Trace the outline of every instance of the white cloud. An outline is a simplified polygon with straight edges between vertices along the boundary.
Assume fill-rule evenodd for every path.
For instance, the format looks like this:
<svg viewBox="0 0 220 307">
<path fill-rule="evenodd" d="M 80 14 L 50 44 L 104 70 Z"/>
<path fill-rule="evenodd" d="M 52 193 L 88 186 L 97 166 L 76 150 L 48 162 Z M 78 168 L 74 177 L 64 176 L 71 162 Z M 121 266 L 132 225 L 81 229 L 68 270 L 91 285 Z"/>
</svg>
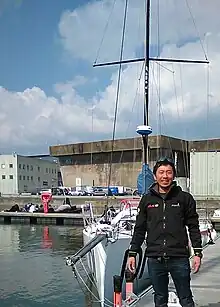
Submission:
<svg viewBox="0 0 220 307">
<path fill-rule="evenodd" d="M 97 90 L 96 94 L 88 100 L 76 90 L 78 86 L 84 86 L 85 91 L 89 80 L 84 76 L 77 76 L 74 80 L 55 85 L 56 97 L 50 97 L 41 89 L 36 87 L 20 92 L 12 92 L 0 87 L 0 136 L 1 148 L 17 150 L 36 151 L 46 151 L 50 144 L 85 141 L 91 139 L 97 139 L 110 138 L 112 133 L 114 110 L 117 82 L 117 74 L 115 70 L 106 89 L 100 92 L 98 83 L 93 83 Z M 179 65 L 163 64 L 168 68 L 175 71 L 176 96 L 174 91 L 173 74 L 164 68 L 160 68 L 160 91 L 163 115 L 166 120 L 166 127 L 162 122 L 162 133 L 171 133 L 176 136 L 188 136 L 207 137 L 206 128 L 207 95 L 206 84 L 206 70 L 203 65 L 182 65 L 182 75 Z M 59 26 L 65 48 L 75 57 L 92 61 L 102 34 L 103 26 L 109 11 L 111 1 L 95 1 L 72 12 L 67 12 L 62 15 Z M 219 21 L 217 14 L 220 3 L 214 0 L 207 5 L 205 1 L 203 8 L 200 1 L 195 0 L 192 9 L 196 16 L 198 27 L 204 33 L 211 33 L 206 38 L 205 46 L 208 41 L 209 57 L 211 61 L 210 78 L 210 123 L 217 121 L 216 114 L 220 114 L 220 93 L 218 84 L 220 53 Z M 143 79 L 137 97 L 138 102 L 132 110 L 138 81 L 141 64 L 134 64 L 124 68 L 122 78 L 117 126 L 117 136 L 124 137 L 130 120 L 130 133 L 135 130 L 136 125 L 142 123 L 143 85 Z M 177 0 L 169 0 L 167 5 L 171 7 L 169 20 L 164 18 L 168 8 L 161 8 L 161 41 L 166 42 L 169 36 L 172 43 L 165 45 L 161 56 L 181 55 L 187 58 L 199 59 L 204 58 L 201 46 L 198 41 L 186 44 L 180 48 L 176 47 L 175 43 L 180 40 L 174 34 L 177 21 L 185 26 L 186 34 L 192 37 L 193 27 L 188 26 L 189 19 L 182 14 L 175 15 L 173 7 Z M 113 30 L 109 30 L 102 54 L 102 59 L 116 59 L 120 40 L 119 25 L 121 21 L 122 1 L 117 1 L 116 14 L 109 27 L 115 22 Z M 137 35 L 138 19 L 140 12 L 140 4 L 143 0 L 131 1 L 129 12 L 130 22 L 126 50 L 127 56 L 132 56 L 137 47 L 140 46 L 140 40 Z M 151 95 L 150 99 L 151 123 L 156 134 L 158 131 L 157 123 L 158 117 L 158 103 L 157 92 L 151 71 Z M 209 126 L 209 136 L 218 136 L 217 124 Z M 154 75 L 157 82 L 158 64 L 154 64 Z M 183 134 L 183 130 L 186 125 L 190 135 Z M 184 1 L 179 0 L 178 5 L 180 9 Z M 185 31 L 181 38 L 186 39 Z"/>
<path fill-rule="evenodd" d="M 206 1 L 206 0 L 168 0 L 164 1 L 159 1 L 160 5 L 158 11 L 158 1 L 152 1 L 151 6 L 151 43 L 162 45 L 166 43 L 173 44 L 180 43 L 190 39 L 194 39 L 198 37 L 198 31 L 203 41 L 207 32 L 217 34 L 219 30 L 220 26 L 219 12 L 220 8 L 220 2 L 217 0 Z M 112 8 L 114 1 L 110 0 L 104 0 L 102 1 L 93 1 L 72 11 L 65 11 L 61 17 L 59 25 L 59 31 L 65 49 L 74 57 L 85 59 L 90 61 L 94 61 L 103 36 L 104 30 Z M 137 49 L 141 47 L 144 41 L 144 37 L 145 15 L 144 10 L 146 0 L 136 0 L 134 1 L 129 1 L 126 30 L 125 45 L 125 52 L 124 57 L 132 57 Z M 100 52 L 100 61 L 104 61 L 119 58 L 119 52 L 121 37 L 121 33 L 124 10 L 124 0 L 117 0 L 113 10 Z M 158 29 L 159 25 L 159 38 L 157 34 Z M 196 27 L 193 24 L 195 19 Z M 194 20 L 191 17 L 191 13 L 193 16 Z"/>
<path fill-rule="evenodd" d="M 59 30 L 65 49 L 70 52 L 74 56 L 94 62 L 104 31 L 105 27 L 114 3 L 112 0 L 105 0 L 103 1 L 94 1 L 78 8 L 73 11 L 67 11 L 62 14 L 59 26 Z M 124 7 L 124 1 L 116 1 L 103 42 L 100 52 L 100 59 L 105 60 L 111 58 L 119 58 L 121 35 Z M 130 34 L 125 38 L 125 56 L 134 56 L 134 47 L 141 46 L 142 41 L 140 38 L 144 36 L 138 33 L 138 28 L 142 29 L 143 32 L 144 21 L 143 16 L 143 8 L 140 4 L 143 0 L 130 1 L 127 21 L 126 32 Z"/>
</svg>

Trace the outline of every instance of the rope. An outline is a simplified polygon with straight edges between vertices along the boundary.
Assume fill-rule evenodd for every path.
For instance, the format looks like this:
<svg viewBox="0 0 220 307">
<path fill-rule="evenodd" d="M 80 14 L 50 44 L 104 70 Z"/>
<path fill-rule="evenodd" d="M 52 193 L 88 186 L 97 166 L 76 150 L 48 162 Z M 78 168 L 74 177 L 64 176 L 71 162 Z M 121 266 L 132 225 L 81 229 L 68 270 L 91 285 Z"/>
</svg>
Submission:
<svg viewBox="0 0 220 307">
<path fill-rule="evenodd" d="M 90 281 L 92 286 L 98 291 L 98 290 L 97 286 L 95 282 L 90 276 L 90 275 L 87 270 L 85 266 L 82 261 L 81 259 L 81 264 L 85 272 L 88 277 L 89 281 Z M 106 301 L 111 304 L 112 302 L 109 300 L 105 298 L 105 302 Z M 92 292 L 91 289 L 90 292 Z M 100 300 L 99 301 L 100 303 Z"/>
<path fill-rule="evenodd" d="M 75 268 L 75 273 L 76 275 L 80 280 L 88 292 L 95 298 L 96 302 L 101 302 L 101 300 L 90 290 L 88 286 L 84 280 L 81 276 L 76 267 Z M 104 306 L 112 307 L 114 305 L 106 304 L 104 301 Z"/>
<path fill-rule="evenodd" d="M 118 109 L 119 95 L 120 91 L 121 75 L 122 67 L 122 63 L 119 64 L 118 77 L 117 87 L 116 96 L 115 106 L 114 119 L 113 125 L 112 144 L 111 148 L 110 165 L 109 172 L 108 185 L 108 189 L 109 189 L 111 178 L 112 171 L 112 167 L 113 155 L 115 138 L 116 126 L 117 117 Z M 122 36 L 121 45 L 120 58 L 120 62 L 122 61 L 123 55 L 124 45 L 125 33 L 127 16 L 128 4 L 128 0 L 126 0 L 125 3 L 124 16 L 123 23 Z M 108 204 L 109 196 L 107 193 L 107 206 L 108 208 Z"/>
</svg>

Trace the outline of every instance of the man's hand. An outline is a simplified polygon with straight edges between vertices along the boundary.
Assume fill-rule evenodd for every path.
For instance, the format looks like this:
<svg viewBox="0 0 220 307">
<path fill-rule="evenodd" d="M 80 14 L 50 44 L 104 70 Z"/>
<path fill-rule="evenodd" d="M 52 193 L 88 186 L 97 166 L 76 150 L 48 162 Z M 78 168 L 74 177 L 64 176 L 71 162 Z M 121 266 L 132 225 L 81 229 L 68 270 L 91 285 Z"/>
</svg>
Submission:
<svg viewBox="0 0 220 307">
<path fill-rule="evenodd" d="M 201 258 L 198 256 L 194 256 L 192 268 L 194 274 L 198 272 L 200 268 L 201 264 Z"/>
<path fill-rule="evenodd" d="M 136 264 L 135 257 L 129 257 L 128 259 L 127 266 L 128 270 L 134 274 L 136 270 Z"/>
</svg>

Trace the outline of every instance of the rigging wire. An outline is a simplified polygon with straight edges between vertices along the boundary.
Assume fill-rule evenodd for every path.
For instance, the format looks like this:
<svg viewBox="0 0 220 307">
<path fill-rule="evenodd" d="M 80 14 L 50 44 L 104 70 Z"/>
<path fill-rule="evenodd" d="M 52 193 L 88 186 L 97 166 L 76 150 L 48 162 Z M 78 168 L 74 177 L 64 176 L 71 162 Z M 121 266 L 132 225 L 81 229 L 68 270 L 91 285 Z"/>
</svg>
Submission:
<svg viewBox="0 0 220 307">
<path fill-rule="evenodd" d="M 157 136 L 157 149 L 158 147 L 157 154 L 157 160 L 162 154 L 161 149 L 159 145 L 159 136 L 160 135 L 162 134 L 161 115 L 161 101 L 159 98 L 158 105 L 158 133 L 159 135 Z M 160 7 L 159 0 L 157 0 L 157 55 L 158 59 L 160 55 Z M 157 75 L 158 93 L 159 97 L 161 97 L 160 85 L 161 77 L 161 68 L 158 64 L 157 69 Z"/>
<path fill-rule="evenodd" d="M 135 95 L 132 106 L 131 111 L 132 114 L 133 112 L 135 107 L 137 103 L 137 98 L 139 93 L 138 92 L 140 88 L 140 85 L 142 76 L 144 69 L 144 62 L 142 65 L 140 74 L 138 78 L 136 90 Z M 130 128 L 131 120 L 131 118 L 130 118 L 127 126 L 125 136 L 127 136 L 129 128 Z M 121 156 L 119 162 L 120 163 L 121 163 L 124 151 L 122 151 Z"/>
<path fill-rule="evenodd" d="M 189 174 L 187 172 L 187 158 L 186 156 L 187 152 L 186 148 L 185 149 L 184 145 L 186 146 L 185 141 L 181 139 L 181 144 L 183 155 L 183 163 L 184 169 L 186 173 L 186 177 L 188 178 Z M 177 88 L 175 80 L 175 75 L 174 77 L 175 72 L 174 70 L 173 76 L 174 93 L 176 102 L 177 112 L 177 113 L 179 120 L 181 120 L 179 108 L 177 92 Z M 185 150 L 186 150 L 186 154 L 185 155 Z M 174 69 L 174 67 L 172 68 Z M 173 64 L 172 65 L 173 67 Z"/>
<path fill-rule="evenodd" d="M 152 79 L 155 85 L 156 91 L 158 98 L 158 99 L 160 106 L 161 112 L 161 116 L 164 122 L 164 126 L 167 126 L 166 120 L 165 120 L 163 108 L 160 95 L 159 94 L 158 87 L 155 76 L 154 72 L 152 68 L 152 64 L 151 66 L 150 64 L 152 72 L 152 77 L 153 77 Z M 172 150 L 171 142 L 169 138 L 168 139 L 168 143 L 171 150 L 171 155 L 174 160 L 174 156 Z"/>
<path fill-rule="evenodd" d="M 189 169 L 188 152 L 187 143 L 183 140 L 181 140 L 181 144 L 183 155 L 183 161 L 184 171 L 186 175 L 187 178 L 189 178 Z M 183 84 L 182 71 L 182 67 L 181 63 L 178 63 L 179 70 L 180 88 L 180 92 L 182 108 L 182 112 L 184 115 L 185 111 L 184 101 L 183 88 Z M 179 26 L 176 30 L 177 32 L 178 39 L 180 42 L 180 37 Z M 185 140 L 187 137 L 187 132 L 185 128 L 183 136 Z M 173 1 L 175 8 L 176 6 L 176 10 L 178 10 L 177 7 L 177 3 L 175 0 Z M 180 52 L 178 52 L 178 55 L 180 55 Z M 177 49 L 178 51 L 180 50 L 178 49 Z"/>
<path fill-rule="evenodd" d="M 140 84 L 142 80 L 142 76 L 144 69 L 144 61 L 142 65 L 141 64 L 141 70 L 137 64 L 137 79 L 136 77 L 137 82 L 136 89 L 132 105 L 132 107 L 130 112 L 133 116 L 133 112 L 136 106 L 137 116 L 137 122 L 141 122 L 138 119 L 138 113 L 139 107 L 138 102 L 138 98 L 140 94 L 139 92 L 140 90 Z M 139 10 L 138 25 L 138 33 L 139 41 L 141 41 L 140 32 L 141 34 L 141 13 L 143 12 L 141 6 Z M 131 123 L 134 118 L 132 117 L 130 117 L 128 122 L 127 127 L 125 131 L 124 137 L 126 138 L 128 135 L 129 130 Z M 137 160 L 136 159 L 136 151 L 137 138 L 134 138 L 133 155 L 133 161 Z M 121 153 L 119 161 L 119 163 L 122 163 L 122 161 L 124 154 L 124 150 L 122 150 Z M 133 173 L 134 171 L 134 163 L 133 165 Z"/>
<path fill-rule="evenodd" d="M 206 122 L 206 126 L 207 131 L 208 133 L 209 123 L 210 103 L 210 71 L 210 67 L 208 64 L 207 69 L 207 103 L 206 108 L 207 106 L 207 112 L 206 117 L 207 115 Z M 209 190 L 209 157 L 209 144 L 208 135 L 207 138 L 207 142 L 206 146 L 207 156 L 207 175 L 206 173 L 207 180 L 206 185 L 207 183 L 207 200 L 208 202 Z"/>
<path fill-rule="evenodd" d="M 109 24 L 112 14 L 113 13 L 116 2 L 116 0 L 114 0 L 107 22 L 104 29 L 103 35 L 101 40 L 100 45 L 97 51 L 97 54 L 95 59 L 94 64 L 96 64 L 101 50 L 103 42 L 104 42 L 104 40 Z"/>
<path fill-rule="evenodd" d="M 190 14 L 191 18 L 198 36 L 202 49 L 204 53 L 205 58 L 208 62 L 208 58 L 203 44 L 201 38 L 201 36 L 197 27 L 196 22 L 191 9 L 189 4 L 188 0 L 185 0 L 186 4 Z"/>
<path fill-rule="evenodd" d="M 110 161 L 109 171 L 108 186 L 108 191 L 110 185 L 112 169 L 113 155 L 115 139 L 116 127 L 116 125 L 118 110 L 119 97 L 121 80 L 122 64 L 121 62 L 123 57 L 124 45 L 125 35 L 126 25 L 128 6 L 128 0 L 125 0 L 125 5 L 123 22 L 122 35 L 121 44 L 120 57 L 120 61 L 118 73 L 118 78 L 116 94 L 115 108 L 114 117 L 113 127 L 112 140 L 111 152 Z M 107 208 L 108 206 L 108 205 L 109 193 L 107 193 Z"/>
</svg>

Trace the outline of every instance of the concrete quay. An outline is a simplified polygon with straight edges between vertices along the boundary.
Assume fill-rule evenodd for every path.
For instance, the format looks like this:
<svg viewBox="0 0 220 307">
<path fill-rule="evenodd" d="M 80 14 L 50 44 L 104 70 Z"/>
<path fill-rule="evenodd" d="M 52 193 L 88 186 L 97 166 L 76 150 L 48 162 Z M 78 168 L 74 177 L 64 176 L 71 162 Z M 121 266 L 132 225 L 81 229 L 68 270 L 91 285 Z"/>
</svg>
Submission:
<svg viewBox="0 0 220 307">
<path fill-rule="evenodd" d="M 32 203 L 40 205 L 41 204 L 41 200 L 40 196 L 35 195 L 31 195 L 25 196 L 26 195 L 22 195 L 20 196 L 1 196 L 0 199 L 0 211 L 7 209 L 10 209 L 13 205 L 18 204 L 19 207 L 23 207 L 24 205 L 28 203 Z M 92 202 L 95 208 L 103 210 L 107 202 L 107 197 L 97 196 L 68 196 L 72 205 L 76 205 L 79 206 L 87 203 Z M 65 199 L 67 197 L 61 196 L 53 196 L 51 203 L 52 207 L 57 207 L 61 205 Z M 119 197 L 109 197 L 108 202 L 109 206 L 118 206 L 116 205 L 120 203 L 120 200 L 126 198 L 123 196 L 124 197 L 117 196 Z"/>
<path fill-rule="evenodd" d="M 0 196 L 0 211 L 7 209 L 10 209 L 12 205 L 18 204 L 20 208 L 27 203 L 41 204 L 41 200 L 40 196 L 33 195 L 29 196 L 22 195 L 20 196 Z M 68 196 L 70 200 L 72 205 L 76 205 L 78 206 L 90 202 L 97 208 L 97 212 L 93 212 L 96 214 L 100 214 L 105 206 L 107 202 L 107 197 L 99 196 Z M 210 217 L 213 213 L 215 209 L 220 209 L 220 197 L 214 197 L 216 198 L 208 197 L 207 199 L 203 197 L 195 197 L 197 204 L 197 208 L 202 209 L 205 215 Z M 131 198 L 131 196 L 118 196 L 116 197 L 109 197 L 108 202 L 109 206 L 117 207 L 122 199 L 127 198 Z M 57 207 L 61 205 L 66 197 L 63 196 L 53 196 L 51 204 L 53 207 Z"/>
</svg>

